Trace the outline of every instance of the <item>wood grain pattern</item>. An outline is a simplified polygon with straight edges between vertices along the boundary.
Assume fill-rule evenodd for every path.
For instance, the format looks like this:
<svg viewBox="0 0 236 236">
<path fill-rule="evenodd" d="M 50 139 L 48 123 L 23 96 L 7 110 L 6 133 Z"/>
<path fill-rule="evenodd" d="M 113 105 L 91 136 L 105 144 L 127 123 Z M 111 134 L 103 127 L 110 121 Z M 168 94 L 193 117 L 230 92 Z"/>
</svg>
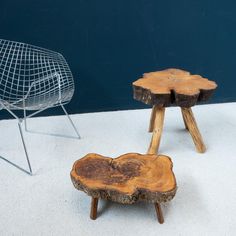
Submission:
<svg viewBox="0 0 236 236">
<path fill-rule="evenodd" d="M 192 111 L 191 108 L 180 108 L 182 109 L 182 113 L 188 129 L 190 134 L 191 134 L 192 138 L 198 152 L 203 153 L 206 151 L 206 147 L 205 146 L 201 135 L 199 130 L 197 126 L 197 124 Z"/>
<path fill-rule="evenodd" d="M 184 124 L 186 130 L 187 129 L 188 131 L 187 123 L 184 116 L 182 108 L 181 107 L 181 111 Z"/>
<path fill-rule="evenodd" d="M 134 98 L 147 104 L 152 105 L 166 106 L 175 105 L 182 107 L 190 107 L 194 105 L 198 102 L 204 101 L 208 100 L 213 93 L 217 86 L 215 82 L 202 77 L 199 75 L 192 75 L 188 72 L 183 70 L 177 69 L 166 69 L 166 70 L 154 72 L 146 73 L 139 79 L 133 83 Z"/>
<path fill-rule="evenodd" d="M 156 111 L 158 107 L 159 106 L 154 105 L 152 108 L 150 120 L 149 127 L 149 132 L 153 132 L 155 119 L 156 117 Z"/>
<path fill-rule="evenodd" d="M 115 159 L 104 157 L 100 155 L 92 153 L 87 155 L 80 160 L 76 161 L 71 172 L 71 178 L 75 188 L 83 191 L 94 198 L 101 198 L 127 204 L 131 204 L 140 201 L 145 201 L 155 203 L 165 202 L 171 200 L 175 195 L 177 187 L 176 186 L 176 182 L 174 174 L 172 170 L 172 162 L 169 157 L 162 155 L 143 155 L 136 153 L 131 153 L 125 154 Z"/>
<path fill-rule="evenodd" d="M 156 107 L 155 110 L 155 115 L 154 113 L 155 118 L 153 130 L 153 134 L 152 137 L 148 151 L 148 154 L 156 154 L 158 151 L 160 143 L 163 127 L 164 121 L 165 107 Z"/>
</svg>

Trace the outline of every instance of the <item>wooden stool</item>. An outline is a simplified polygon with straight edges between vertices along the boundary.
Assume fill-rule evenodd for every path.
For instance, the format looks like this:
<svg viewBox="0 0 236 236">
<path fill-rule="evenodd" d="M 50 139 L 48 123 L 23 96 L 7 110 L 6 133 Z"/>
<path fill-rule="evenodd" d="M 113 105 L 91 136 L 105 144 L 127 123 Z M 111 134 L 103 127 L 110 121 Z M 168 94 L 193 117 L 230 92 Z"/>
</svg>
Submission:
<svg viewBox="0 0 236 236">
<path fill-rule="evenodd" d="M 138 201 L 146 201 L 154 204 L 159 222 L 163 224 L 164 220 L 162 213 L 160 203 L 169 201 L 174 197 L 177 189 L 175 177 L 172 171 L 172 162 L 169 157 L 162 155 L 151 155 L 149 154 L 143 155 L 136 153 L 128 153 L 114 159 L 101 156 L 97 154 L 89 154 L 74 163 L 71 173 L 71 178 L 75 188 L 83 191 L 92 197 L 90 217 L 91 219 L 95 220 L 97 216 L 98 199 L 100 198 L 117 202 L 124 204 L 132 204 Z"/>
<path fill-rule="evenodd" d="M 191 75 L 189 72 L 177 69 L 167 69 L 167 70 L 145 73 L 143 77 L 133 83 L 134 99 L 138 100 L 146 104 L 152 105 L 153 107 L 150 121 L 149 132 L 153 132 L 152 140 L 150 145 L 149 152 L 150 154 L 154 154 L 158 152 L 163 126 L 164 119 L 165 107 L 176 105 L 181 107 L 182 114 L 185 126 L 191 135 L 198 152 L 202 153 L 205 152 L 206 148 L 204 144 L 192 111 L 191 109 L 197 102 L 206 101 L 210 98 L 217 86 L 215 82 L 209 80 L 198 75 Z"/>
</svg>

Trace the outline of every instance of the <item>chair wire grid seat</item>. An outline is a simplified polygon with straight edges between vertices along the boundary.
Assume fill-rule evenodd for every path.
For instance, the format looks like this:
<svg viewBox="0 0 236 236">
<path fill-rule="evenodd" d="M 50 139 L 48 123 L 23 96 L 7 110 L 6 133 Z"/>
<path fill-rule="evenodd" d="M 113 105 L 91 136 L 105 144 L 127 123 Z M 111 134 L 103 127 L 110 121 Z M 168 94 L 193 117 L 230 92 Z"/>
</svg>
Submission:
<svg viewBox="0 0 236 236">
<path fill-rule="evenodd" d="M 53 107 L 61 104 L 67 104 L 71 99 L 74 93 L 74 83 L 72 74 L 68 65 L 63 56 L 59 53 L 31 45 L 23 43 L 0 39 L 0 101 L 11 110 L 39 110 L 48 107 Z M 4 107 L 1 106 L 0 109 Z"/>
</svg>

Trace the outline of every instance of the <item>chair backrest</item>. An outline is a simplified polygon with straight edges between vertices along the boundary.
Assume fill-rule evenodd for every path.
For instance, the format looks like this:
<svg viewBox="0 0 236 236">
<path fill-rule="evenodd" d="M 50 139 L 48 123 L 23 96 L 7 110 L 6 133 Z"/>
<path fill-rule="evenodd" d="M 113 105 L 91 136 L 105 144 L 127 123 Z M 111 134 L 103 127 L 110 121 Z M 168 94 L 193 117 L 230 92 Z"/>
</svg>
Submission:
<svg viewBox="0 0 236 236">
<path fill-rule="evenodd" d="M 44 95 L 48 98 L 55 96 L 59 91 L 62 95 L 62 102 L 64 103 L 69 102 L 74 92 L 74 83 L 72 74 L 66 61 L 61 54 L 46 49 L 23 43 L 0 39 L 0 99 L 10 102 L 13 102 L 24 97 L 30 89 L 29 97 L 39 96 Z M 58 81 L 55 75 L 58 75 L 60 79 L 60 83 L 58 86 Z"/>
</svg>

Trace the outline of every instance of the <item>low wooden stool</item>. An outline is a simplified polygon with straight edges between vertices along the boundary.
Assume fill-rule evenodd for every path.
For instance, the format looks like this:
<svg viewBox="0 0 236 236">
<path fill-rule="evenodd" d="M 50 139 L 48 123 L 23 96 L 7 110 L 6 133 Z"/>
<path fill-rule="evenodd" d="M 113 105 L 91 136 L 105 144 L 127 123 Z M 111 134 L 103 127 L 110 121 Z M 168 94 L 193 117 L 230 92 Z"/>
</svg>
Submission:
<svg viewBox="0 0 236 236">
<path fill-rule="evenodd" d="M 154 203 L 159 223 L 163 223 L 164 219 L 162 213 L 160 203 L 169 201 L 174 197 L 177 189 L 175 177 L 172 171 L 172 162 L 169 157 L 162 155 L 151 155 L 149 154 L 143 155 L 136 153 L 128 153 L 114 159 L 105 157 L 97 154 L 92 153 L 87 155 L 74 163 L 71 173 L 71 178 L 75 188 L 83 191 L 92 197 L 90 218 L 95 220 L 97 216 L 98 199 L 100 198 L 117 202 L 124 204 L 132 204 L 138 201 L 145 201 Z"/>
<path fill-rule="evenodd" d="M 185 126 L 191 135 L 198 152 L 203 153 L 206 149 L 196 123 L 191 107 L 195 105 L 198 102 L 206 101 L 210 98 L 217 86 L 215 82 L 209 80 L 198 75 L 191 75 L 189 72 L 177 69 L 169 69 L 161 71 L 146 73 L 139 79 L 133 83 L 134 99 L 153 106 L 150 122 L 149 131 L 153 133 L 151 144 L 149 149 L 149 153 L 154 154 L 158 152 L 163 127 L 165 108 L 169 106 L 174 105 L 181 107 L 182 114 Z"/>
</svg>

